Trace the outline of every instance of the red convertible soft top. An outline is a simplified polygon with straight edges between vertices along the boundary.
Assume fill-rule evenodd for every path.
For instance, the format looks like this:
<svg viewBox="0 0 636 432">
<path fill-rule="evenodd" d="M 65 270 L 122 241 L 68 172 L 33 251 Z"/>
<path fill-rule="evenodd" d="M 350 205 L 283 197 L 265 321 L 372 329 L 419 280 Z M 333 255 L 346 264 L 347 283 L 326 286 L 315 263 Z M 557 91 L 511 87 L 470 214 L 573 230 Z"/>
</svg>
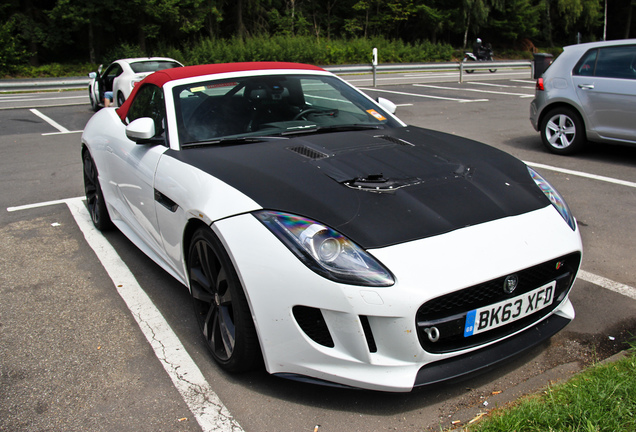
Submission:
<svg viewBox="0 0 636 432">
<path fill-rule="evenodd" d="M 316 66 L 305 64 L 285 62 L 244 62 L 242 63 L 229 63 L 189 66 L 169 69 L 158 71 L 151 74 L 135 86 L 129 97 L 117 111 L 120 118 L 124 121 L 126 117 L 130 103 L 134 98 L 138 90 L 143 84 L 150 83 L 161 87 L 168 82 L 181 79 L 214 74 L 237 72 L 280 69 L 285 69 L 323 71 L 324 69 Z"/>
</svg>

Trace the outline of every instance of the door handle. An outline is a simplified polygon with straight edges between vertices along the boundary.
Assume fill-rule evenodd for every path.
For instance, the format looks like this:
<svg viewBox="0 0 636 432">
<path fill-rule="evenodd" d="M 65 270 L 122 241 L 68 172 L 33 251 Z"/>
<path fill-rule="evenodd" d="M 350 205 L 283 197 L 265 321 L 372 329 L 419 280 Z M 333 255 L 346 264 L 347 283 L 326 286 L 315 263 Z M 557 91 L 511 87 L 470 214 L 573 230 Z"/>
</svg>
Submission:
<svg viewBox="0 0 636 432">
<path fill-rule="evenodd" d="M 589 90 L 594 89 L 594 85 L 592 84 L 579 84 L 578 87 L 584 90 Z"/>
</svg>

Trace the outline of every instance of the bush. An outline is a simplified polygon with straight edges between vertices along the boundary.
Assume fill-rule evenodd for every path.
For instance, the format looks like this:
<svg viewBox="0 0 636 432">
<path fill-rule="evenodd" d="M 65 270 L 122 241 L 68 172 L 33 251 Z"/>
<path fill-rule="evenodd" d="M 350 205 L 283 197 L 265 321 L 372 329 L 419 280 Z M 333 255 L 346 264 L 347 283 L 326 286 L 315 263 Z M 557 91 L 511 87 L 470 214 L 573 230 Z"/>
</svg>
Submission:
<svg viewBox="0 0 636 432">
<path fill-rule="evenodd" d="M 183 53 L 187 64 L 198 64 L 253 61 L 283 61 L 307 63 L 322 65 L 370 63 L 372 48 L 378 47 L 380 62 L 385 63 L 417 62 L 428 61 L 451 61 L 454 49 L 448 44 L 434 44 L 427 41 L 412 44 L 380 38 L 366 39 L 362 38 L 331 40 L 318 39 L 308 36 L 279 36 L 271 37 L 262 36 L 246 39 L 235 38 L 229 39 L 205 39 Z"/>
</svg>

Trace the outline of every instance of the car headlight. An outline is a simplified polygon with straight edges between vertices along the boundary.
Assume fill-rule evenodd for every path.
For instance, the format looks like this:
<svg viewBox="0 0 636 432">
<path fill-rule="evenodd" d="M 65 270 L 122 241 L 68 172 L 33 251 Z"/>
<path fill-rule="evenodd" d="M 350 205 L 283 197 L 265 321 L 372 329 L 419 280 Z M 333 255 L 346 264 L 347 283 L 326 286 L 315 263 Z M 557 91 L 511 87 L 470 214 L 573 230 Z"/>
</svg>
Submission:
<svg viewBox="0 0 636 432">
<path fill-rule="evenodd" d="M 384 287 L 393 285 L 395 281 L 391 273 L 373 257 L 354 243 L 336 231 L 324 225 L 310 219 L 282 212 L 268 211 L 260 211 L 253 214 L 259 220 L 289 248 L 302 262 L 315 272 L 326 278 L 341 283 L 367 286 Z"/>
<path fill-rule="evenodd" d="M 536 171 L 529 167 L 528 168 L 529 174 L 537 185 L 542 191 L 573 231 L 576 230 L 576 222 L 566 202 L 556 189 L 555 189 L 540 175 Z"/>
</svg>

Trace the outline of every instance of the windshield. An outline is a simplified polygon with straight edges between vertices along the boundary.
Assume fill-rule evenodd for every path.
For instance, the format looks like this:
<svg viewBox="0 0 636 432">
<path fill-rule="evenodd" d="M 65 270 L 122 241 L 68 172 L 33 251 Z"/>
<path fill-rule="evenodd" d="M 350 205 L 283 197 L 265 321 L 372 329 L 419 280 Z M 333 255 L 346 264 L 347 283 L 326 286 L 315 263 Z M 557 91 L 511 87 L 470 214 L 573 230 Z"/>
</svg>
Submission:
<svg viewBox="0 0 636 432">
<path fill-rule="evenodd" d="M 321 132 L 337 129 L 396 127 L 400 125 L 377 105 L 361 94 L 335 77 L 303 75 L 245 77 L 203 82 L 175 87 L 173 91 L 181 144 L 190 144 L 232 138 L 284 135 Z"/>
<path fill-rule="evenodd" d="M 153 72 L 161 70 L 173 68 L 182 66 L 180 64 L 172 61 L 141 61 L 139 62 L 130 63 L 130 66 L 134 73 L 140 73 Z"/>
</svg>

